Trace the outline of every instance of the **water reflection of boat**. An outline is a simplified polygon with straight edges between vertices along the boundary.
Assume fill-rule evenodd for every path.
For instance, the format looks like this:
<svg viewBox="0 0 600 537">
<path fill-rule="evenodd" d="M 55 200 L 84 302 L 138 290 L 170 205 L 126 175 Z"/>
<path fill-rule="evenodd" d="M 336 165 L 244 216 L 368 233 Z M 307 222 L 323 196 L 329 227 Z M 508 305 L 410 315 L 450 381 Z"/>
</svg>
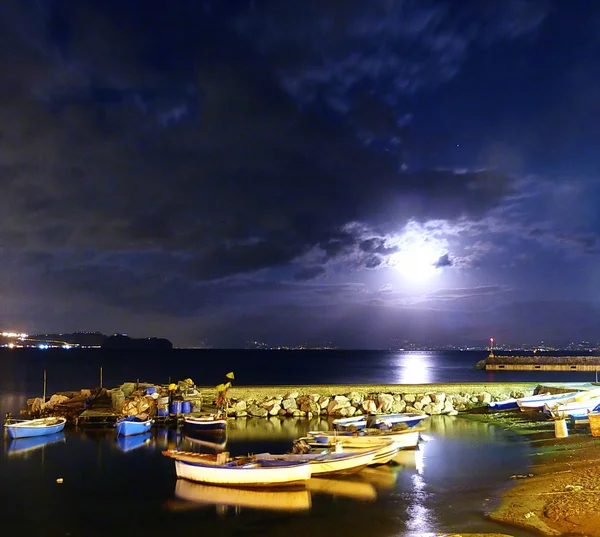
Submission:
<svg viewBox="0 0 600 537">
<path fill-rule="evenodd" d="M 413 468 L 413 469 L 417 467 L 417 456 L 418 450 L 401 450 L 393 457 L 392 462 L 402 466 L 406 468 Z"/>
<path fill-rule="evenodd" d="M 398 474 L 400 470 L 393 466 L 381 466 L 374 468 L 368 468 L 364 470 L 356 476 L 360 478 L 379 489 L 386 489 L 390 490 L 395 488 Z"/>
<path fill-rule="evenodd" d="M 120 449 L 124 452 L 128 452 L 135 449 L 139 448 L 149 443 L 152 435 L 152 433 L 148 432 L 146 433 L 137 435 L 129 436 L 117 436 L 116 441 Z"/>
<path fill-rule="evenodd" d="M 64 432 L 59 432 L 51 435 L 13 439 L 9 441 L 7 448 L 8 455 L 20 455 L 31 452 L 50 444 L 65 442 L 65 437 Z"/>
<path fill-rule="evenodd" d="M 206 485 L 191 482 L 184 479 L 177 479 L 175 491 L 175 496 L 185 502 L 169 504 L 171 509 L 180 509 L 185 508 L 187 503 L 191 503 L 187 507 L 199 507 L 203 505 L 214 505 L 242 507 L 267 510 L 290 511 L 308 510 L 311 506 L 311 495 L 307 490 L 284 490 L 272 491 L 264 489 L 260 490 L 252 490 Z"/>
<path fill-rule="evenodd" d="M 45 436 L 54 434 L 60 432 L 64 429 L 66 422 L 65 417 L 49 417 L 30 420 L 21 420 L 8 417 L 4 426 L 10 438 L 19 438 Z"/>
<path fill-rule="evenodd" d="M 377 492 L 375 488 L 371 483 L 352 478 L 353 479 L 343 478 L 336 479 L 334 478 L 320 478 L 308 480 L 307 489 L 312 493 L 320 493 L 335 496 L 341 496 L 363 501 L 375 501 L 377 498 Z"/>
<path fill-rule="evenodd" d="M 216 452 L 221 452 L 225 450 L 227 442 L 227 436 L 221 442 L 217 442 L 204 439 L 194 435 L 184 435 L 183 439 L 187 441 L 191 444 L 200 448 L 204 448 L 212 450 Z M 213 437 L 214 440 L 214 434 Z"/>
</svg>

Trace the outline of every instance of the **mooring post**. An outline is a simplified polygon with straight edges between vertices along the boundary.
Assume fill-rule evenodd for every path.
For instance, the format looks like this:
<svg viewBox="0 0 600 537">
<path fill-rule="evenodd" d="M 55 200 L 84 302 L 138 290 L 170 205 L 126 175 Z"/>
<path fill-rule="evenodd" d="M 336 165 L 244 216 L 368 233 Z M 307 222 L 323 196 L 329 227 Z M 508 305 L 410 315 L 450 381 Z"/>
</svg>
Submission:
<svg viewBox="0 0 600 537">
<path fill-rule="evenodd" d="M 99 386 L 102 390 L 103 384 L 103 368 L 104 367 L 100 366 L 100 382 Z"/>
</svg>

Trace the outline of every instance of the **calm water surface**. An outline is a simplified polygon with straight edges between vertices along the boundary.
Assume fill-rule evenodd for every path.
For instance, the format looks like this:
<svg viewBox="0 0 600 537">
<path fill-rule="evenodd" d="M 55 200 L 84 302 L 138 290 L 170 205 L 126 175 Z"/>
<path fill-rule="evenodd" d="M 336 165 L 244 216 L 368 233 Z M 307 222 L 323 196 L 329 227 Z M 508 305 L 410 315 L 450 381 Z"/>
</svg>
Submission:
<svg viewBox="0 0 600 537">
<path fill-rule="evenodd" d="M 48 439 L 46 446 L 38 440 L 5 440 L 0 460 L 0 503 L 3 507 L 3 528 L 28 536 L 183 535 L 204 535 L 209 532 L 222 536 L 328 536 L 335 535 L 412 536 L 445 532 L 506 532 L 507 528 L 486 520 L 485 515 L 504 488 L 509 485 L 511 474 L 526 471 L 528 446 L 511 435 L 492 426 L 457 417 L 437 417 L 430 418 L 419 449 L 402 453 L 400 464 L 368 469 L 355 476 L 335 479 L 312 479 L 308 491 L 273 493 L 261 491 L 238 492 L 177 480 L 173 461 L 161 455 L 161 450 L 171 447 L 210 452 L 209 448 L 173 430 L 157 429 L 146 435 L 117 441 L 114 430 L 101 429 L 81 431 L 72 430 Z M 267 451 L 282 452 L 290 449 L 292 440 L 312 428 L 329 428 L 325 420 L 290 419 L 284 420 L 243 419 L 230 422 L 225 448 L 233 454 Z M 530 534 L 511 529 L 512 536 L 524 537 Z"/>
<path fill-rule="evenodd" d="M 431 417 L 424 441 L 416 452 L 405 452 L 400 465 L 367 470 L 351 479 L 313 479 L 307 492 L 272 495 L 262 492 L 240 493 L 177 481 L 173 462 L 160 454 L 167 447 L 211 451 L 172 430 L 158 429 L 147 435 L 118 442 L 113 430 L 68 430 L 44 444 L 34 440 L 5 440 L 0 457 L 0 500 L 4 528 L 29 536 L 182 535 L 204 535 L 209 532 L 224 536 L 327 536 L 338 535 L 380 537 L 459 532 L 508 532 L 506 528 L 484 518 L 501 491 L 511 485 L 510 475 L 527 472 L 529 446 L 520 439 L 492 426 L 457 417 Z M 227 371 L 234 370 L 237 385 L 416 383 L 524 381 L 594 381 L 591 373 L 487 372 L 474 370 L 474 364 L 486 353 L 401 353 L 374 351 L 302 352 L 250 351 L 176 351 L 155 353 L 88 351 L 0 351 L 0 413 L 20 411 L 28 397 L 41 396 L 43 369 L 48 373 L 47 393 L 98 386 L 101 365 L 106 388 L 131 380 L 162 382 L 190 377 L 199 385 L 217 385 Z M 330 429 L 327 421 L 242 419 L 230 422 L 226 449 L 234 454 L 289 451 L 292 441 L 312 428 Z M 511 528 L 509 533 L 518 537 L 531 535 Z"/>
</svg>

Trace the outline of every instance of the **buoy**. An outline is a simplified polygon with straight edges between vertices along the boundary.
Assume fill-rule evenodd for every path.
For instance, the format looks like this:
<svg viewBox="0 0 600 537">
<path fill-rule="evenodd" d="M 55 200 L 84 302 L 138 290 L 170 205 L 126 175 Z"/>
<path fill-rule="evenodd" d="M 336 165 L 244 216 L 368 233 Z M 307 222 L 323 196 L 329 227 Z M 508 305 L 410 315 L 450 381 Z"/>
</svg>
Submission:
<svg viewBox="0 0 600 537">
<path fill-rule="evenodd" d="M 555 422 L 555 437 L 558 438 L 564 438 L 568 437 L 568 431 L 567 426 L 566 419 L 562 418 L 564 419 L 556 419 Z"/>
</svg>

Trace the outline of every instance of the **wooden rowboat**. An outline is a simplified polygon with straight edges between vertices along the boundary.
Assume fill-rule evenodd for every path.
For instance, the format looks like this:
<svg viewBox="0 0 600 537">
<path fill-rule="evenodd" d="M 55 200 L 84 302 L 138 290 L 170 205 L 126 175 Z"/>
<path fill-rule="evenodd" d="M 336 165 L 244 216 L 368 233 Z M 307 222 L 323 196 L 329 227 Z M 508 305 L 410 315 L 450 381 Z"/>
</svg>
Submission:
<svg viewBox="0 0 600 537">
<path fill-rule="evenodd" d="M 66 423 L 66 419 L 62 417 L 49 417 L 30 420 L 20 420 L 9 418 L 5 422 L 4 426 L 7 431 L 10 438 L 20 438 L 50 435 L 61 432 L 64 428 Z"/>
<path fill-rule="evenodd" d="M 366 429 L 354 432 L 336 431 L 309 431 L 308 435 L 313 438 L 317 444 L 320 443 L 326 444 L 331 443 L 340 442 L 345 446 L 377 444 L 381 444 L 381 441 L 391 441 L 400 449 L 414 449 L 418 444 L 420 437 L 420 433 L 424 428 L 413 428 L 402 431 L 382 431 L 378 429 Z"/>
<path fill-rule="evenodd" d="M 307 481 L 311 476 L 311 468 L 307 462 L 261 461 L 250 458 L 229 459 L 226 453 L 215 455 L 208 454 L 186 453 L 181 455 L 176 451 L 167 451 L 162 454 L 174 458 L 176 472 L 178 477 L 201 483 L 241 488 L 305 486 Z"/>
<path fill-rule="evenodd" d="M 327 475 L 356 473 L 372 463 L 377 450 L 372 449 L 367 451 L 356 451 L 338 452 L 289 454 L 275 455 L 268 453 L 257 454 L 252 457 L 259 461 L 282 461 L 298 463 L 303 462 L 308 462 L 311 469 L 311 477 L 317 477 Z"/>
</svg>

